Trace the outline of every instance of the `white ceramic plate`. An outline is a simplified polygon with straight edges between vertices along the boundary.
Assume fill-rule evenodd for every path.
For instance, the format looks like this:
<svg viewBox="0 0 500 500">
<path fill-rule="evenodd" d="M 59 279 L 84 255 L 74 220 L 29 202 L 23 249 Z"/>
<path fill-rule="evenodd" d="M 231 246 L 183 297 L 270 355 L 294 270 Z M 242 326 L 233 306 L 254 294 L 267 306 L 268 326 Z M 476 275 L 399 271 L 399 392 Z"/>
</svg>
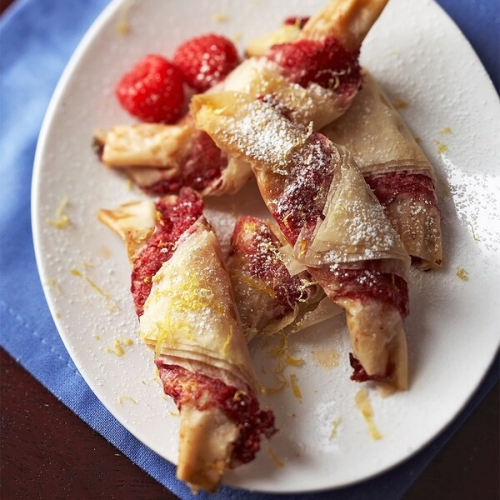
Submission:
<svg viewBox="0 0 500 500">
<path fill-rule="evenodd" d="M 368 393 L 374 414 L 373 422 L 383 438 L 374 440 L 354 398 L 360 386 L 349 380 L 348 342 L 342 317 L 291 338 L 295 356 L 306 361 L 302 367 L 287 367 L 285 376 L 295 375 L 302 397 L 297 399 L 290 387 L 264 399 L 274 409 L 280 433 L 267 443 L 253 463 L 226 474 L 224 483 L 253 490 L 276 492 L 309 491 L 344 486 L 382 472 L 402 461 L 424 446 L 452 420 L 474 392 L 494 357 L 499 344 L 498 311 L 500 307 L 500 182 L 498 166 L 500 151 L 500 106 L 492 84 L 466 40 L 436 4 L 420 0 L 392 0 L 363 45 L 362 59 L 393 99 L 402 99 L 409 105 L 401 111 L 437 170 L 446 260 L 442 271 L 411 274 L 411 313 L 407 323 L 410 358 L 411 391 L 383 399 L 374 390 Z M 108 409 L 133 435 L 166 459 L 176 463 L 178 419 L 172 402 L 164 398 L 155 376 L 151 353 L 135 339 L 137 323 L 129 293 L 129 266 L 122 241 L 96 220 L 96 210 L 141 197 L 124 179 L 99 164 L 91 149 L 93 130 L 131 121 L 114 100 L 113 88 L 119 77 L 148 52 L 170 55 L 180 42 L 194 35 L 214 31 L 238 37 L 241 48 L 255 36 L 274 30 L 286 15 L 313 13 L 324 1 L 244 0 L 179 1 L 143 0 L 139 2 L 112 2 L 85 37 L 68 67 L 52 101 L 39 142 L 33 186 L 33 220 L 37 259 L 49 306 L 66 347 L 88 384 Z M 210 202 L 211 214 L 221 231 L 234 212 L 250 210 L 255 191 L 250 185 L 242 196 Z M 267 354 L 269 347 L 257 342 L 251 349 L 264 384 L 277 384 L 272 370 L 278 360 Z M 65 197 L 70 201 L 65 210 L 72 223 L 62 230 L 48 223 Z M 129 35 L 120 35 L 116 26 L 125 18 L 130 27 Z M 461 268 L 468 274 L 466 282 L 456 275 Z M 120 343 L 125 354 L 117 356 Z"/>
</svg>

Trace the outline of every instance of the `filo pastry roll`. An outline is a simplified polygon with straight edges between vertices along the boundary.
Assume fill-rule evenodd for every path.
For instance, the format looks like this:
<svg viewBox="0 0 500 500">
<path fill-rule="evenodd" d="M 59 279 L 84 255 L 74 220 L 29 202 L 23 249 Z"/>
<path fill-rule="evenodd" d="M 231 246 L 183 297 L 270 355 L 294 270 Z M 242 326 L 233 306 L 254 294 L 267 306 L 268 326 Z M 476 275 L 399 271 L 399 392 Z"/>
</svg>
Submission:
<svg viewBox="0 0 500 500">
<path fill-rule="evenodd" d="M 391 222 L 399 234 L 415 266 L 425 270 L 440 267 L 442 262 L 441 216 L 438 206 L 436 191 L 436 180 L 433 167 L 399 114 L 370 73 L 365 71 L 363 85 L 348 111 L 340 118 L 325 127 L 320 131 L 335 143 L 345 145 L 353 155 L 366 180 L 385 209 Z"/>
<path fill-rule="evenodd" d="M 270 437 L 275 431 L 272 411 L 260 409 L 255 374 L 235 303 L 230 282 L 215 233 L 202 214 L 202 201 L 194 192 L 183 190 L 179 196 L 166 197 L 156 202 L 142 201 L 99 212 L 100 220 L 117 232 L 126 242 L 132 267 L 132 291 L 139 320 L 139 332 L 142 341 L 154 350 L 156 364 L 165 394 L 173 398 L 180 412 L 180 429 L 177 477 L 187 483 L 194 492 L 200 489 L 215 492 L 226 469 L 235 467 L 252 460 L 259 449 L 262 436 Z"/>
<path fill-rule="evenodd" d="M 259 335 L 270 335 L 282 332 L 293 333 L 339 314 L 342 310 L 327 298 L 323 290 L 303 265 L 293 270 L 289 255 L 290 246 L 282 240 L 279 230 L 274 222 L 251 216 L 243 216 L 237 220 L 231 239 L 227 265 L 233 288 L 245 335 L 248 341 Z"/>
<path fill-rule="evenodd" d="M 251 163 L 263 199 L 284 236 L 294 249 L 294 256 L 322 287 L 330 299 L 345 309 L 353 354 L 354 378 L 358 380 L 375 380 L 395 389 L 407 389 L 407 353 L 403 319 L 408 313 L 408 298 L 407 275 L 410 259 L 399 237 L 386 216 L 382 207 L 369 188 L 347 149 L 335 145 L 324 136 L 290 122 L 274 107 L 260 100 L 251 100 L 244 94 L 226 92 L 215 95 L 196 96 L 192 102 L 191 111 L 198 127 L 210 134 L 219 147 L 230 154 Z"/>
</svg>

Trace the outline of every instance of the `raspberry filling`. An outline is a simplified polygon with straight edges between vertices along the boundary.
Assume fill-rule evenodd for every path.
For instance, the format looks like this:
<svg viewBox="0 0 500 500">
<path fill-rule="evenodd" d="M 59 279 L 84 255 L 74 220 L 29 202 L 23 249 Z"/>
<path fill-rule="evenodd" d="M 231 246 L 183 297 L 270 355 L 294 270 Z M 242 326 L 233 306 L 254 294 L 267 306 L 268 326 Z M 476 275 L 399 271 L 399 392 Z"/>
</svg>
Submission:
<svg viewBox="0 0 500 500">
<path fill-rule="evenodd" d="M 290 160 L 290 170 L 287 176 L 287 184 L 280 195 L 279 201 L 271 209 L 273 215 L 278 222 L 281 230 L 285 236 L 294 245 L 301 230 L 308 223 L 316 224 L 317 218 L 323 218 L 323 209 L 330 184 L 333 178 L 333 169 L 329 168 L 332 156 L 332 152 L 329 141 L 323 136 L 319 134 L 313 134 L 309 139 L 312 145 L 307 163 L 301 158 L 300 153 L 294 154 Z"/>
<path fill-rule="evenodd" d="M 340 94 L 349 94 L 355 91 L 361 83 L 362 77 L 358 60 L 359 52 L 348 52 L 337 39 L 329 36 L 323 40 L 301 40 L 294 42 L 274 45 L 265 56 L 270 60 L 274 61 L 281 67 L 283 75 L 291 81 L 305 87 L 313 82 L 325 88 L 333 90 Z"/>
<path fill-rule="evenodd" d="M 344 298 L 358 301 L 362 303 L 374 300 L 388 304 L 397 308 L 403 318 L 409 314 L 409 298 L 407 282 L 401 277 L 395 274 L 385 273 L 377 269 L 378 261 L 370 262 L 370 269 L 341 269 L 337 270 L 327 269 L 315 269 L 310 271 L 320 284 L 333 284 L 332 288 L 327 291 L 329 297 L 335 301 Z M 388 381 L 392 376 L 395 368 L 393 364 L 389 363 L 384 374 L 379 374 L 372 376 L 368 375 L 359 360 L 350 352 L 349 357 L 353 372 L 350 379 L 358 382 L 373 381 Z"/>
<path fill-rule="evenodd" d="M 317 220 L 323 218 L 323 211 L 328 189 L 333 177 L 333 169 L 328 167 L 333 158 L 330 144 L 325 137 L 320 134 L 315 134 L 309 138 L 313 146 L 306 164 L 299 158 L 292 158 L 288 184 L 284 189 L 278 203 L 272 209 L 273 215 L 279 223 L 281 231 L 291 243 L 295 244 L 302 229 L 310 226 L 313 230 Z M 382 272 L 379 268 L 379 262 L 375 261 L 370 264 L 370 269 L 329 269 L 324 268 L 310 269 L 311 274 L 323 285 L 332 283 L 334 288 L 329 291 L 329 296 L 333 295 L 333 299 L 345 297 L 361 300 L 380 300 L 395 305 L 404 317 L 408 314 L 408 291 L 407 284 L 404 279 L 394 274 Z"/>
<path fill-rule="evenodd" d="M 276 431 L 274 424 L 274 416 L 271 410 L 261 410 L 257 398 L 249 392 L 244 392 L 226 384 L 218 379 L 189 371 L 179 366 L 166 364 L 157 358 L 155 362 L 159 371 L 165 393 L 172 397 L 179 410 L 183 404 L 192 403 L 197 409 L 202 411 L 210 408 L 217 407 L 233 422 L 238 426 L 239 434 L 233 448 L 231 461 L 232 465 L 243 464 L 252 461 L 260 448 L 260 438 L 262 434 L 269 439 Z"/>
<path fill-rule="evenodd" d="M 189 152 L 189 156 L 185 159 L 185 163 L 176 176 L 168 179 L 163 179 L 148 186 L 141 186 L 142 189 L 149 194 L 162 196 L 168 194 L 174 194 L 187 185 L 196 191 L 202 192 L 214 182 L 220 179 L 223 171 L 227 166 L 228 161 L 226 153 L 219 149 L 208 134 L 200 131 L 196 134 Z"/>
<path fill-rule="evenodd" d="M 350 378 L 352 380 L 358 382 L 376 381 L 381 382 L 386 381 L 391 379 L 395 369 L 394 363 L 388 363 L 385 375 L 368 375 L 363 367 L 357 358 L 351 353 L 349 353 L 349 357 L 350 365 L 353 370 L 353 372 Z"/>
<path fill-rule="evenodd" d="M 433 182 L 431 178 L 425 174 L 398 172 L 386 173 L 381 175 L 369 176 L 365 179 L 381 204 L 386 206 L 395 201 L 398 196 L 408 196 L 412 199 L 429 203 L 437 207 L 437 199 Z"/>
<path fill-rule="evenodd" d="M 156 201 L 157 220 L 153 235 L 146 247 L 142 249 L 132 265 L 132 279 L 131 288 L 136 312 L 139 317 L 143 314 L 144 304 L 151 291 L 152 279 L 163 263 L 170 259 L 174 251 L 179 237 L 192 226 L 197 219 L 202 215 L 203 207 L 203 201 L 195 192 L 189 189 L 183 189 L 174 203 L 164 200 Z"/>
<path fill-rule="evenodd" d="M 306 297 L 310 288 L 306 288 L 298 275 L 291 276 L 279 255 L 280 242 L 265 223 L 257 218 L 248 216 L 237 221 L 231 242 L 231 254 L 237 252 L 246 256 L 245 265 L 243 271 L 251 277 L 264 283 L 266 288 L 273 291 L 273 319 L 280 319 L 294 310 L 296 304 Z"/>
<path fill-rule="evenodd" d="M 335 289 L 333 293 L 332 299 L 337 300 L 343 298 L 351 299 L 361 301 L 369 301 L 374 300 L 390 304 L 397 308 L 403 318 L 409 314 L 409 299 L 407 282 L 403 278 L 396 274 L 384 272 L 377 268 L 381 261 L 372 261 L 369 269 L 341 269 L 335 270 L 329 269 L 327 274 L 330 280 L 333 278 L 335 283 Z M 315 269 L 314 276 L 318 274 Z"/>
</svg>

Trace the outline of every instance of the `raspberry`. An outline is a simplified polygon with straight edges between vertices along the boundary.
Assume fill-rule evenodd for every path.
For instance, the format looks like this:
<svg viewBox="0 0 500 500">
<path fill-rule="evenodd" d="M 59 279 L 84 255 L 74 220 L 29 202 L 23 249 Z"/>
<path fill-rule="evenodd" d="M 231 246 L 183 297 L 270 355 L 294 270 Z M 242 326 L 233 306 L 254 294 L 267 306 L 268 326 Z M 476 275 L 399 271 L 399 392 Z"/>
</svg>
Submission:
<svg viewBox="0 0 500 500">
<path fill-rule="evenodd" d="M 186 82 L 194 89 L 199 92 L 203 92 L 224 79 L 240 62 L 239 56 L 233 43 L 225 37 L 215 34 L 207 34 L 187 41 L 180 45 L 175 52 L 173 58 L 174 63 L 182 70 Z"/>
<path fill-rule="evenodd" d="M 182 116 L 185 99 L 184 83 L 181 71 L 172 63 L 159 55 L 149 54 L 121 78 L 115 90 L 115 95 L 122 106 L 132 115 L 145 122 L 154 122 L 173 123 Z"/>
</svg>

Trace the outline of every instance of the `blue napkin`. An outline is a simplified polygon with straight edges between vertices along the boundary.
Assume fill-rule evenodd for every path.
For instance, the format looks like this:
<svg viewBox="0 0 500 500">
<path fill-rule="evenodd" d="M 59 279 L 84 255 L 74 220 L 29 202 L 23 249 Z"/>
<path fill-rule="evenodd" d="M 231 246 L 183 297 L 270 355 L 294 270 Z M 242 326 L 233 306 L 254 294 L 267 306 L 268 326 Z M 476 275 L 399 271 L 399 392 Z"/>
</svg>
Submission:
<svg viewBox="0 0 500 500">
<path fill-rule="evenodd" d="M 18 0 L 0 17 L 0 149 L 2 157 L 0 164 L 0 182 L 2 186 L 2 202 L 0 206 L 0 343 L 7 351 L 59 399 L 86 422 L 153 477 L 181 498 L 186 500 L 195 498 L 186 486 L 175 479 L 175 468 L 143 445 L 126 431 L 101 404 L 89 388 L 72 362 L 59 337 L 47 307 L 36 268 L 32 239 L 30 213 L 30 187 L 35 149 L 40 127 L 51 96 L 65 66 L 80 39 L 108 2 L 104 0 Z M 467 406 L 450 426 L 424 450 L 390 472 L 349 488 L 314 494 L 286 495 L 292 500 L 318 500 L 399 499 L 428 464 L 466 419 L 499 378 L 498 361 L 490 370 L 483 383 Z M 500 73 L 499 68 L 499 17 L 500 5 L 499 1 L 441 0 L 440 3 L 457 23 L 478 53 L 498 90 Z M 198 494 L 197 499 L 272 500 L 277 495 L 259 494 L 224 487 L 215 495 Z"/>
</svg>

